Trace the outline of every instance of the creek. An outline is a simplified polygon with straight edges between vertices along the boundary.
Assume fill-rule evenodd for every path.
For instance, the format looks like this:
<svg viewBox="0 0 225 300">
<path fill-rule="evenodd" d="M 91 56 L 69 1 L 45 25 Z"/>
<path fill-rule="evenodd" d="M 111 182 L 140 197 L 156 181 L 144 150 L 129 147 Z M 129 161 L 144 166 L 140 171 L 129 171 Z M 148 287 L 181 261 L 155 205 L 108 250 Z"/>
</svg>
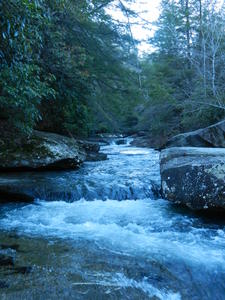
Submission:
<svg viewBox="0 0 225 300">
<path fill-rule="evenodd" d="M 166 300 L 175 299 L 212 299 L 217 300 L 225 299 L 225 222 L 199 217 L 187 210 L 176 206 L 160 198 L 156 191 L 160 184 L 159 153 L 152 149 L 130 147 L 129 138 L 124 145 L 109 144 L 100 150 L 108 155 L 108 161 L 86 162 L 78 171 L 60 172 L 23 173 L 21 176 L 37 187 L 44 186 L 33 204 L 18 203 L 0 204 L 0 256 L 12 257 L 13 264 L 0 264 L 0 299 L 7 299 L 124 299 L 161 299 Z M 55 185 L 55 190 L 64 187 L 64 193 L 58 193 L 58 197 L 52 196 L 48 188 Z"/>
</svg>

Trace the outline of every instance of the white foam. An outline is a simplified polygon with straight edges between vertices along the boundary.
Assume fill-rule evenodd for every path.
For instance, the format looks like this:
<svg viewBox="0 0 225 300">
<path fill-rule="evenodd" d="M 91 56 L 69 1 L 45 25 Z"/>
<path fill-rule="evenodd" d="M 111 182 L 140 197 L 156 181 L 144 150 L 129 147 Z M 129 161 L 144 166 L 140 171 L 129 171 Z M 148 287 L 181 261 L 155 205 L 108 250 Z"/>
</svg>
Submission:
<svg viewBox="0 0 225 300">
<path fill-rule="evenodd" d="M 151 151 L 147 149 L 146 149 L 131 148 L 129 149 L 120 150 L 120 154 L 133 155 L 147 155 L 151 153 Z"/>
<path fill-rule="evenodd" d="M 130 287 L 139 289 L 145 292 L 148 296 L 153 297 L 155 296 L 162 300 L 166 300 L 164 299 L 171 300 L 177 300 L 181 299 L 181 297 L 179 293 L 174 293 L 170 291 L 160 290 L 155 287 L 147 282 L 147 280 L 138 281 L 131 279 L 127 278 L 127 277 L 120 273 L 117 273 L 114 279 L 114 282 L 118 285 L 122 287 Z"/>
<path fill-rule="evenodd" d="M 169 211 L 167 202 L 160 200 L 154 200 L 147 199 L 135 201 L 121 201 L 123 202 L 109 200 L 105 202 L 98 200 L 92 202 L 82 201 L 71 203 L 67 203 L 62 201 L 56 202 L 49 202 L 39 201 L 36 205 L 32 204 L 24 207 L 10 211 L 0 219 L 0 229 L 17 230 L 19 233 L 34 236 L 55 237 L 65 239 L 82 239 L 96 242 L 101 247 L 113 251 L 136 256 L 151 257 L 160 261 L 181 260 L 189 263 L 195 265 L 203 264 L 209 267 L 221 266 L 225 269 L 225 242 L 223 230 L 202 229 L 194 228 L 192 219 L 178 215 Z M 184 229 L 180 229 L 181 224 Z"/>
<path fill-rule="evenodd" d="M 172 292 L 173 291 L 160 290 L 149 283 L 148 284 L 147 279 L 144 278 L 142 281 L 135 281 L 137 280 L 127 278 L 124 274 L 120 273 L 116 273 L 112 278 L 110 274 L 106 273 L 102 273 L 98 275 L 104 279 L 100 280 L 93 281 L 87 282 L 76 282 L 72 284 L 75 286 L 91 286 L 95 285 L 103 287 L 108 288 L 108 289 L 107 293 L 110 294 L 112 290 L 117 290 L 123 288 L 135 288 L 141 290 L 145 293 L 150 297 L 154 297 L 155 295 L 158 299 L 165 300 L 180 300 L 181 298 L 180 294 Z"/>
</svg>

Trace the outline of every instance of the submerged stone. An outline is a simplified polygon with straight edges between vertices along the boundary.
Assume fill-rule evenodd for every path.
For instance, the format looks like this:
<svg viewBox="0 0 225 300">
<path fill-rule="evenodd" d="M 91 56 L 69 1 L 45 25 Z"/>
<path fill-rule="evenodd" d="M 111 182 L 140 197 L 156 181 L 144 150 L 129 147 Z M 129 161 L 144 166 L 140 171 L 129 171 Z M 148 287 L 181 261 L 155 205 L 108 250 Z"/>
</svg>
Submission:
<svg viewBox="0 0 225 300">
<path fill-rule="evenodd" d="M 10 288 L 9 287 L 9 285 L 4 281 L 0 280 L 0 289 Z"/>
<path fill-rule="evenodd" d="M 120 139 L 115 141 L 116 145 L 122 145 L 126 144 L 126 140 L 124 139 Z"/>
<path fill-rule="evenodd" d="M 34 195 L 33 195 L 28 192 L 24 191 L 20 191 L 19 187 L 18 190 L 14 190 L 13 187 L 7 185 L 5 186 L 0 187 L 0 203 L 16 202 L 20 202 L 29 203 L 34 201 L 35 199 Z"/>
</svg>

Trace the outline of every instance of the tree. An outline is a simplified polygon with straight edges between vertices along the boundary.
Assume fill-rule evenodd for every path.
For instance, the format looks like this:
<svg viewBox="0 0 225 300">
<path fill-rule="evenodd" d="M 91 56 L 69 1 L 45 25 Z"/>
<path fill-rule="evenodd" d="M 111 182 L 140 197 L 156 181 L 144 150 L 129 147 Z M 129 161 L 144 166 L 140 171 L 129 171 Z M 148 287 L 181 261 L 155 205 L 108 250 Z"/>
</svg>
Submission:
<svg viewBox="0 0 225 300">
<path fill-rule="evenodd" d="M 0 18 L 1 27 L 0 32 L 0 119 L 0 125 L 3 136 L 8 134 L 9 130 L 17 135 L 18 132 L 29 133 L 34 124 L 40 117 L 38 109 L 41 99 L 49 94 L 54 95 L 54 91 L 50 88 L 49 83 L 55 78 L 50 74 L 42 74 L 42 70 L 38 64 L 39 55 L 42 43 L 42 37 L 40 29 L 44 25 L 46 18 L 43 10 L 37 1 L 17 1 L 9 0 L 0 3 L 0 9 L 1 13 Z"/>
<path fill-rule="evenodd" d="M 157 132 L 161 132 L 168 137 L 176 133 L 196 129 L 202 126 L 206 126 L 225 117 L 224 104 L 224 84 L 221 83 L 225 76 L 224 69 L 224 49 L 225 38 L 224 34 L 225 22 L 224 6 L 219 7 L 217 1 L 214 2 L 205 0 L 194 1 L 190 0 L 174 0 L 166 1 L 162 0 L 161 5 L 161 14 L 157 24 L 157 30 L 155 36 L 150 41 L 156 48 L 155 52 L 145 58 L 143 65 L 144 88 L 148 90 L 149 97 L 144 109 L 143 114 L 142 127 L 148 122 L 148 127 L 153 129 Z M 168 121 L 168 115 L 171 117 Z"/>
<path fill-rule="evenodd" d="M 1 4 L 0 58 L 1 62 L 0 88 L 1 92 L 0 100 L 1 112 L 0 121 L 7 134 L 9 123 L 12 130 L 25 134 L 29 134 L 35 126 L 40 129 L 83 136 L 94 130 L 99 131 L 103 126 L 110 130 L 120 130 L 127 116 L 127 112 L 131 106 L 138 98 L 138 72 L 130 67 L 129 61 L 137 62 L 137 58 L 129 50 L 133 40 L 129 34 L 123 30 L 125 25 L 113 22 L 112 17 L 106 13 L 105 7 L 113 1 L 99 0 L 92 1 L 86 0 L 22 0 L 10 0 Z"/>
</svg>

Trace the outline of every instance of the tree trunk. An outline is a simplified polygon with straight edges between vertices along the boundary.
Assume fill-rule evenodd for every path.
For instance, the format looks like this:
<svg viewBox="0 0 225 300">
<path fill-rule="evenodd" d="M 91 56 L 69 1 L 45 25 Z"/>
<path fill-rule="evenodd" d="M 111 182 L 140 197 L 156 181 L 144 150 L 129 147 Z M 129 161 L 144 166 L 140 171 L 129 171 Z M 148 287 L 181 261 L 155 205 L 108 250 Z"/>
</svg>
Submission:
<svg viewBox="0 0 225 300">
<path fill-rule="evenodd" d="M 212 90 L 213 96 L 216 96 L 216 92 L 215 81 L 216 74 L 215 69 L 215 52 L 213 52 L 212 57 Z"/>
<path fill-rule="evenodd" d="M 187 50 L 187 56 L 189 63 L 189 67 L 191 67 L 191 53 L 190 36 L 190 17 L 189 4 L 189 0 L 186 0 L 185 7 L 186 26 L 186 34 Z"/>
<path fill-rule="evenodd" d="M 204 94 L 205 99 L 206 97 L 206 42 L 204 38 L 202 40 L 202 44 L 203 60 L 203 82 Z"/>
</svg>

